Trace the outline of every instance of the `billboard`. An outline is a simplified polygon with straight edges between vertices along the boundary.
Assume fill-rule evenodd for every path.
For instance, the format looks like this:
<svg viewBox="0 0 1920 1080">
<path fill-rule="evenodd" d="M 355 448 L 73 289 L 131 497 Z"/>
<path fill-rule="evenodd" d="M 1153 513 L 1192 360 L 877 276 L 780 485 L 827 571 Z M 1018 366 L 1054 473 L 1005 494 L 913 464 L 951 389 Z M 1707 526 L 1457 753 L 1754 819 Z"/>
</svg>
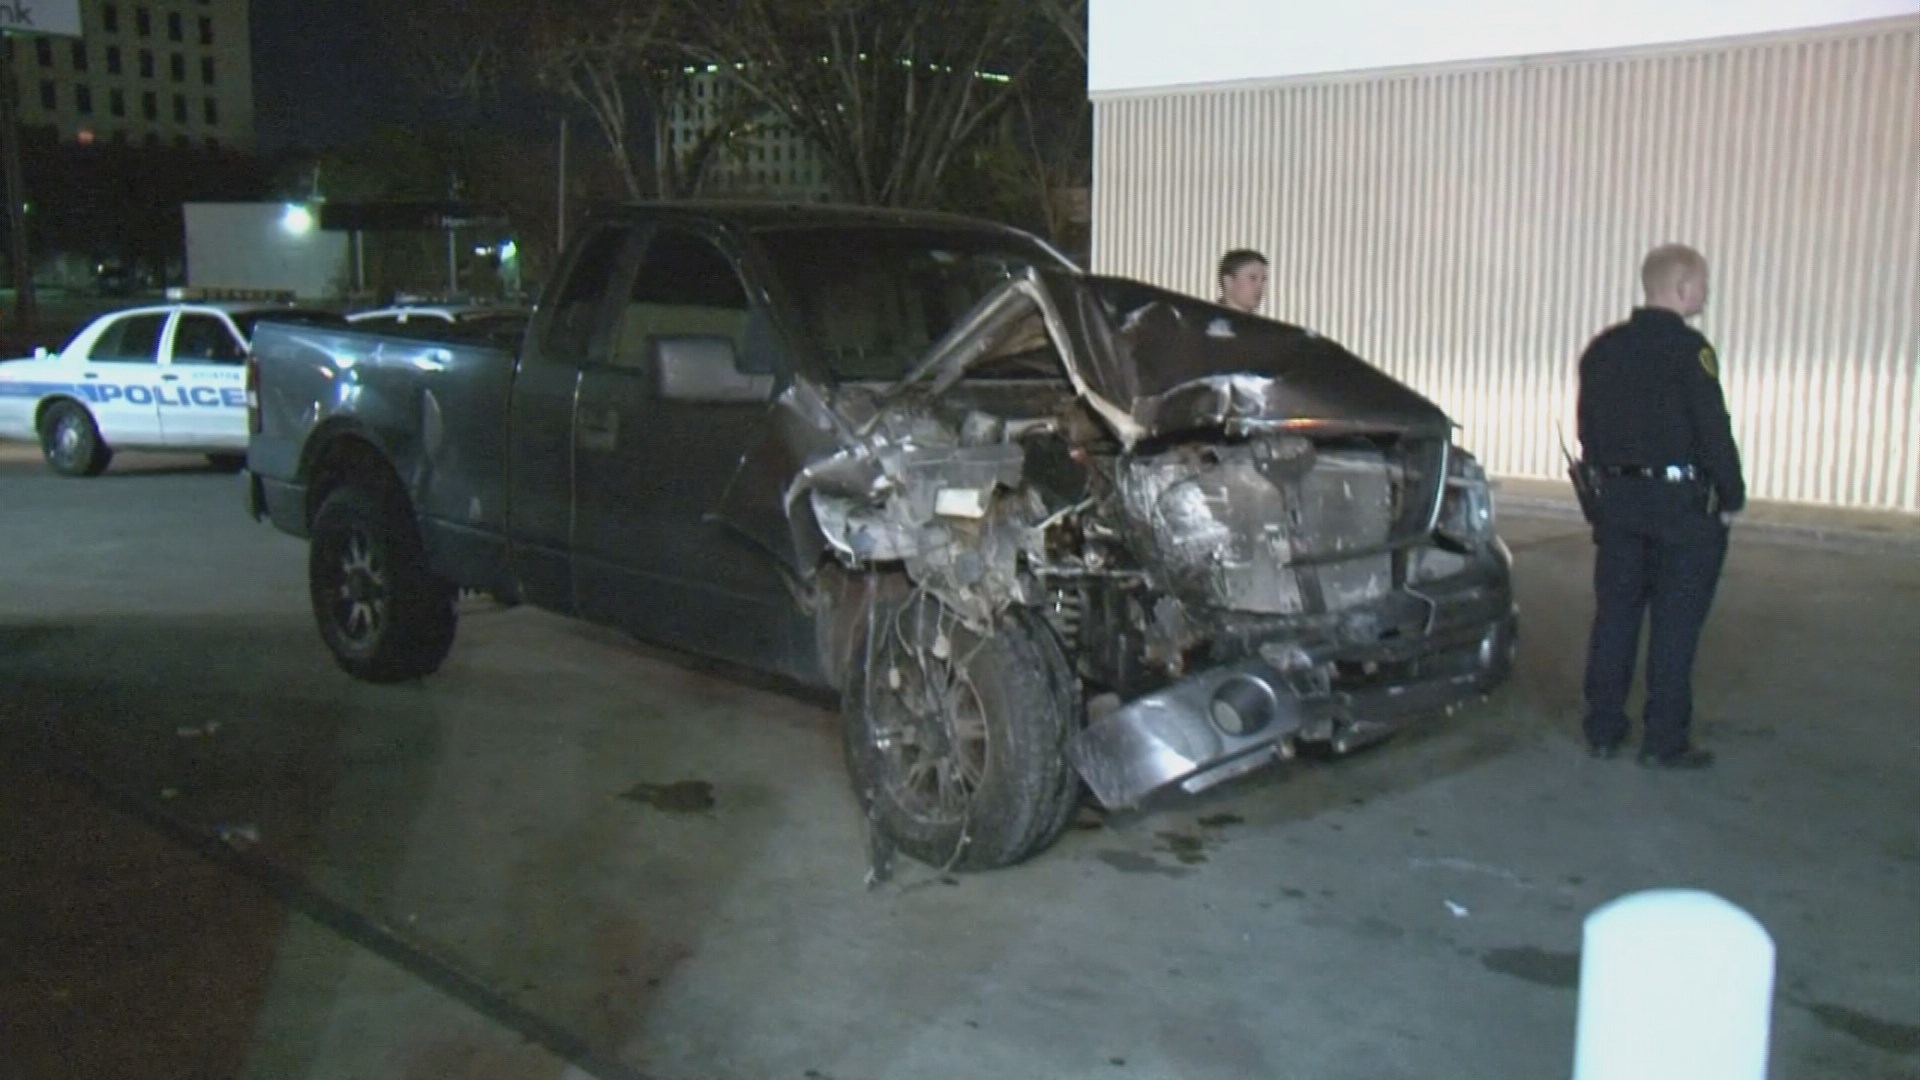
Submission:
<svg viewBox="0 0 1920 1080">
<path fill-rule="evenodd" d="M 29 33 L 76 37 L 82 36 L 82 29 L 79 0 L 0 0 L 0 30 L 10 33 Z"/>
</svg>

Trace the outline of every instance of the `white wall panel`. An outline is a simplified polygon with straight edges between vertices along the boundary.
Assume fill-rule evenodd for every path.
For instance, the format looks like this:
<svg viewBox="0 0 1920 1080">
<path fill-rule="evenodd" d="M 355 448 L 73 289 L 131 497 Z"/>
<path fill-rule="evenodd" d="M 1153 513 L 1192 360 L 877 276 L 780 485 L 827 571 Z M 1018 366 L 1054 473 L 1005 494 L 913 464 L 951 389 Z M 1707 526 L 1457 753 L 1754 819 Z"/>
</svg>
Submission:
<svg viewBox="0 0 1920 1080">
<path fill-rule="evenodd" d="M 1257 246 L 1274 260 L 1268 313 L 1320 329 L 1430 395 L 1466 426 L 1462 437 L 1498 474 L 1559 477 L 1555 421 L 1572 433 L 1575 360 L 1589 337 L 1638 301 L 1637 264 L 1648 247 L 1672 239 L 1696 244 L 1714 261 L 1715 299 L 1699 326 L 1720 347 L 1724 381 L 1755 497 L 1920 513 L 1920 18 L 1847 33 L 1820 33 L 1690 50 L 1098 99 L 1093 267 L 1211 297 L 1214 260 L 1230 246 Z"/>
<path fill-rule="evenodd" d="M 1089 89 L 1095 94 L 1515 57 L 1636 48 L 1830 26 L 1920 14 L 1920 0 L 1746 0 L 1677 4 L 1669 0 L 1397 0 L 1342 0 L 1338 3 L 1272 0 L 1091 0 L 1089 19 Z"/>
</svg>

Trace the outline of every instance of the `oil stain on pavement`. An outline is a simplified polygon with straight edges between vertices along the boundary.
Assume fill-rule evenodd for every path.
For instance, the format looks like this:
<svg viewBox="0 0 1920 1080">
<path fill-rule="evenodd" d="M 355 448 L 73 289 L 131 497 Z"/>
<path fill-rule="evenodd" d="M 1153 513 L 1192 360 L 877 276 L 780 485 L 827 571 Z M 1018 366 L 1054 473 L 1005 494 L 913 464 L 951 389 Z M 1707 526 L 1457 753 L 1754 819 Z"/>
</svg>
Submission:
<svg viewBox="0 0 1920 1080">
<path fill-rule="evenodd" d="M 619 797 L 669 813 L 702 813 L 712 810 L 716 804 L 711 783 L 700 780 L 688 780 L 668 784 L 638 783 Z"/>
<path fill-rule="evenodd" d="M 1875 1049 L 1898 1055 L 1920 1055 L 1920 1026 L 1890 1022 L 1844 1007 L 1815 1002 L 1796 1002 L 1824 1025 Z"/>
<path fill-rule="evenodd" d="M 1102 862 L 1124 873 L 1153 875 L 1177 878 L 1186 876 L 1192 872 L 1188 868 L 1209 862 L 1209 852 L 1217 846 L 1221 829 L 1244 823 L 1238 815 L 1223 813 L 1200 818 L 1198 832 L 1161 831 L 1154 834 L 1158 842 L 1151 855 L 1115 849 L 1096 854 Z M 1177 865 L 1171 865 L 1153 856 L 1169 854 Z"/>
<path fill-rule="evenodd" d="M 1097 856 L 1099 860 L 1121 873 L 1144 875 L 1154 875 L 1175 878 L 1186 877 L 1194 871 L 1177 866 L 1168 866 L 1146 855 L 1122 850 L 1100 851 Z"/>
<path fill-rule="evenodd" d="M 1487 970 L 1551 988 L 1571 989 L 1578 987 L 1580 970 L 1580 957 L 1578 953 L 1552 952 L 1531 947 L 1491 949 L 1480 955 L 1481 964 Z"/>
</svg>

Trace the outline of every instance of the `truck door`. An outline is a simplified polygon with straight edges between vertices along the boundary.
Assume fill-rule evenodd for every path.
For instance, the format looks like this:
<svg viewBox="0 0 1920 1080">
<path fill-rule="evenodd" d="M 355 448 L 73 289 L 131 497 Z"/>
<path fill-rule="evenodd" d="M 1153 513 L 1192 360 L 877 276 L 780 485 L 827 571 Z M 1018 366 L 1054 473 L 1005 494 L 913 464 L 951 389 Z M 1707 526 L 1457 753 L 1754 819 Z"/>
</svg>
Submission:
<svg viewBox="0 0 1920 1080">
<path fill-rule="evenodd" d="M 625 295 L 613 285 L 620 266 L 630 262 L 635 239 L 632 228 L 606 222 L 576 244 L 567 263 L 561 266 L 558 290 L 542 307 L 529 331 L 514 378 L 509 407 L 508 456 L 509 530 L 513 571 L 529 603 L 570 613 L 575 610 L 571 548 L 574 522 L 574 407 L 581 371 L 606 353 L 616 301 Z"/>
<path fill-rule="evenodd" d="M 785 367 L 766 314 L 737 268 L 736 261 L 713 236 L 688 227 L 662 226 L 651 232 L 622 297 L 606 359 L 583 370 L 575 417 L 575 590 L 581 613 L 654 640 L 755 666 L 781 668 L 794 645 L 793 601 L 776 562 L 714 517 L 722 495 L 766 418 L 778 371 Z"/>
<path fill-rule="evenodd" d="M 162 433 L 166 446 L 207 452 L 224 451 L 245 454 L 249 440 L 245 402 L 245 348 L 232 325 L 222 316 L 209 312 L 183 311 L 175 322 L 167 362 L 162 365 L 157 399 Z"/>
</svg>

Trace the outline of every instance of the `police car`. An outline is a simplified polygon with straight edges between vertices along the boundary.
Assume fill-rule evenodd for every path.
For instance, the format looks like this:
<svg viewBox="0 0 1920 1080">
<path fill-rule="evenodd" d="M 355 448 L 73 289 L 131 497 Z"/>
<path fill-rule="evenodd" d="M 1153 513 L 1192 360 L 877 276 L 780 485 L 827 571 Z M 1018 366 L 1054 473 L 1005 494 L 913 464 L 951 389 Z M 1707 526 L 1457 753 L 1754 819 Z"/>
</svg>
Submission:
<svg viewBox="0 0 1920 1080">
<path fill-rule="evenodd" d="M 531 312 L 525 307 L 476 303 L 405 302 L 394 306 L 360 311 L 345 316 L 354 329 L 386 334 L 421 334 L 440 337 L 453 336 L 465 340 L 482 340 L 505 346 L 517 345 L 530 320 Z"/>
<path fill-rule="evenodd" d="M 344 323 L 338 314 L 291 307 L 291 295 L 250 294 L 267 298 L 212 300 L 202 293 L 171 290 L 168 303 L 130 308 L 102 315 L 83 328 L 57 353 L 42 348 L 31 358 L 0 362 L 0 439 L 37 440 L 51 469 L 66 476 L 96 476 L 107 468 L 116 449 L 145 449 L 201 453 L 221 467 L 238 468 L 244 463 L 249 437 L 244 379 L 248 344 L 254 327 L 260 320 Z"/>
<path fill-rule="evenodd" d="M 357 328 L 377 332 L 422 327 L 443 329 L 450 325 L 526 317 L 530 312 L 520 306 L 462 302 L 448 303 L 406 301 L 391 306 L 353 312 L 345 317 Z"/>
</svg>

